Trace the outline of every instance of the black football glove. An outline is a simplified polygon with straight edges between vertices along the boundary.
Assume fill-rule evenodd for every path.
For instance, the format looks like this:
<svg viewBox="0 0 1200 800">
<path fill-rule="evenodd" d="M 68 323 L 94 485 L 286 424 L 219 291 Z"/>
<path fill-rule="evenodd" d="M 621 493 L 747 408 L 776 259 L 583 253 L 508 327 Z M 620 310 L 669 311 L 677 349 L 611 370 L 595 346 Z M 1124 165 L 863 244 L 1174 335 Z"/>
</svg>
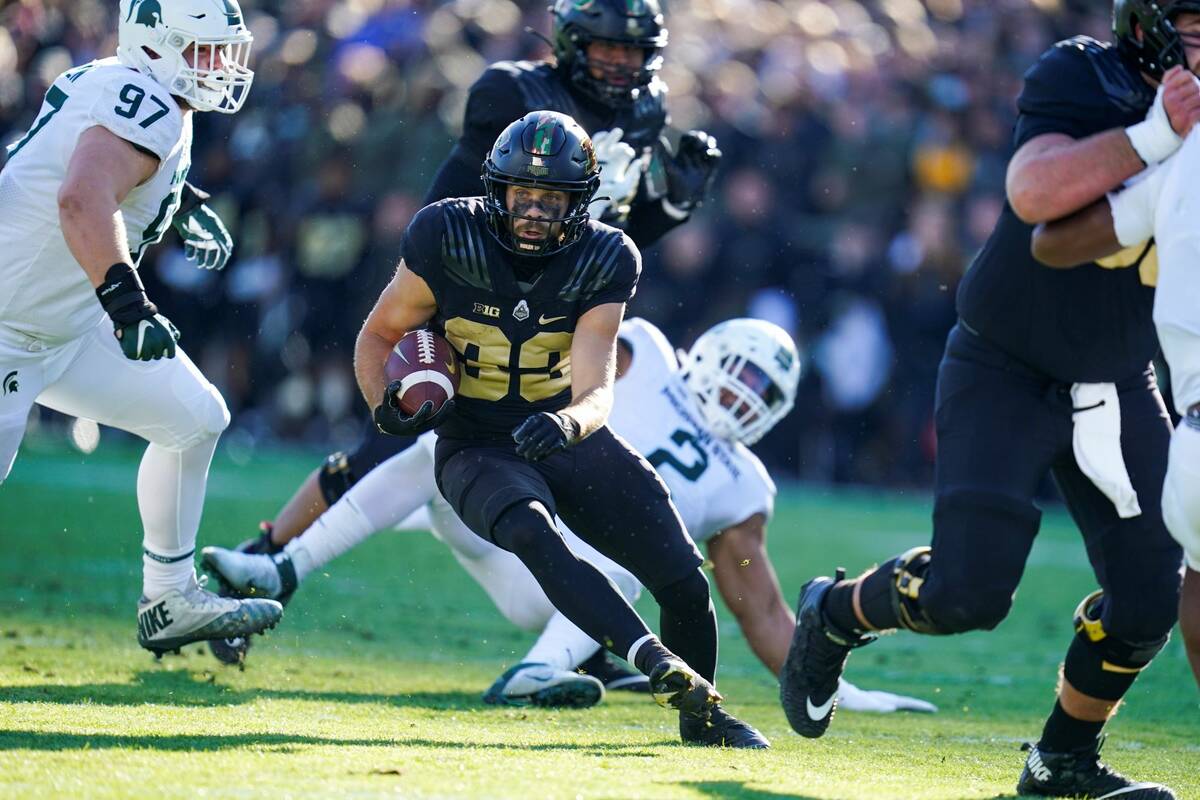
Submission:
<svg viewBox="0 0 1200 800">
<path fill-rule="evenodd" d="M 667 201 L 677 209 L 689 212 L 702 203 L 708 195 L 722 154 L 714 137 L 703 131 L 693 130 L 683 135 L 674 153 L 667 148 L 668 155 L 662 162 L 667 181 Z"/>
<path fill-rule="evenodd" d="M 425 401 L 413 416 L 405 416 L 397 404 L 396 396 L 401 386 L 401 380 L 391 381 L 385 390 L 383 402 L 373 410 L 373 418 L 380 431 L 386 434 L 398 436 L 416 436 L 434 428 L 442 422 L 453 408 L 454 400 L 450 399 L 435 413 L 432 401 Z"/>
<path fill-rule="evenodd" d="M 541 412 L 528 417 L 511 433 L 517 445 L 516 454 L 532 462 L 538 461 L 579 442 L 579 424 L 570 417 L 557 413 Z"/>
<path fill-rule="evenodd" d="M 109 267 L 104 281 L 96 290 L 97 297 L 114 324 L 114 334 L 118 340 L 123 353 L 128 359 L 147 361 L 162 358 L 173 358 L 176 354 L 176 344 L 180 337 L 179 330 L 164 316 L 159 314 L 155 305 L 149 301 L 139 277 L 130 265 L 122 263 Z"/>
<path fill-rule="evenodd" d="M 186 258 L 195 262 L 199 268 L 221 270 L 227 265 L 232 253 L 234 241 L 219 216 L 206 202 L 211 195 L 185 182 L 181 197 L 181 206 L 172 219 L 172 224 L 184 245 L 184 253 Z"/>
</svg>

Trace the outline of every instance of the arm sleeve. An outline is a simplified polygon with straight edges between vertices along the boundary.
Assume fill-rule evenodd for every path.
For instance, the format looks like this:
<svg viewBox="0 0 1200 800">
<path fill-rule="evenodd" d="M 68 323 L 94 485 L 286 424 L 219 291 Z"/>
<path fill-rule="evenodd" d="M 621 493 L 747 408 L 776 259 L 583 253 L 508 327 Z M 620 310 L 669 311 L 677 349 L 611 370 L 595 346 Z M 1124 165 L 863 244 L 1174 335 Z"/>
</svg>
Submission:
<svg viewBox="0 0 1200 800">
<path fill-rule="evenodd" d="M 1045 53 L 1025 74 L 1022 90 L 1017 100 L 1018 116 L 1014 133 L 1014 150 L 1033 138 L 1046 133 L 1062 133 L 1077 139 L 1113 126 L 1104 122 L 1113 118 L 1113 109 L 1085 50 L 1070 40 L 1057 44 Z"/>
<path fill-rule="evenodd" d="M 432 204 L 424 208 L 415 215 L 405 232 L 401 246 L 401 254 L 407 268 L 426 281 L 432 291 L 439 292 L 442 286 L 444 273 L 440 258 L 443 211 L 440 204 Z"/>
<path fill-rule="evenodd" d="M 469 91 L 464 118 L 463 133 L 447 158 L 440 167 L 426 198 L 427 204 L 450 197 L 480 196 L 484 190 L 480 179 L 483 163 L 499 135 L 507 126 L 521 117 L 526 111 L 520 90 L 512 76 L 500 68 L 493 66 L 486 70 Z"/>
<path fill-rule="evenodd" d="M 89 113 L 92 123 L 103 127 L 143 151 L 155 156 L 161 162 L 166 160 L 182 136 L 183 117 L 176 101 L 156 83 L 134 71 L 129 70 L 113 76 L 100 86 Z"/>
<path fill-rule="evenodd" d="M 641 269 L 641 257 L 640 252 L 629 237 L 622 232 L 616 231 L 612 234 L 621 236 L 621 246 L 617 248 L 607 263 L 603 263 L 597 268 L 595 276 L 587 287 L 579 309 L 580 315 L 597 306 L 609 303 L 626 303 L 633 298 Z"/>
<path fill-rule="evenodd" d="M 642 247 L 650 247 L 667 233 L 688 219 L 690 215 L 677 216 L 670 214 L 664 207 L 665 198 L 642 201 L 639 196 L 639 201 L 632 205 L 625 227 L 626 232 L 632 240 Z"/>
</svg>

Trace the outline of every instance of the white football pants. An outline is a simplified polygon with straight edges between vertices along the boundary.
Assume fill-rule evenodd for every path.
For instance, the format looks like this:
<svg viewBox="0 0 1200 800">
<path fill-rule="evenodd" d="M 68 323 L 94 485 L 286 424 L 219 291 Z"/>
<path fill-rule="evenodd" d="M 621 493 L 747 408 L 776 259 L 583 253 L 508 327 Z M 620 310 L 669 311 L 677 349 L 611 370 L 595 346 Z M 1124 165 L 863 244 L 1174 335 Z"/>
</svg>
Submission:
<svg viewBox="0 0 1200 800">
<path fill-rule="evenodd" d="M 143 527 L 145 594 L 152 599 L 171 588 L 182 588 L 193 575 L 192 558 L 204 500 L 208 470 L 219 434 L 227 427 L 230 417 L 222 397 L 180 348 L 175 358 L 148 362 L 129 360 L 123 355 L 107 318 L 87 334 L 64 344 L 49 347 L 0 325 L 0 452 L 0 483 L 9 475 L 34 403 L 77 417 L 89 419 L 136 434 L 149 442 L 138 471 L 137 496 Z"/>
</svg>

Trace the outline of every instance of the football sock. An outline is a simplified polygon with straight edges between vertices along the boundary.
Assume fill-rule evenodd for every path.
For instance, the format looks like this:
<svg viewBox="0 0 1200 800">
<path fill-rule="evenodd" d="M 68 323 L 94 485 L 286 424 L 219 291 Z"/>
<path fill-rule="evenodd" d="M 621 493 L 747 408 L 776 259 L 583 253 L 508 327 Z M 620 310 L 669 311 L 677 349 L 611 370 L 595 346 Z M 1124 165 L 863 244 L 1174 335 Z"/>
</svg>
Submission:
<svg viewBox="0 0 1200 800">
<path fill-rule="evenodd" d="M 855 579 L 840 581 L 831 588 L 825 597 L 823 611 L 830 622 L 843 631 L 860 634 L 875 630 L 887 630 L 899 627 L 900 623 L 893 605 L 892 595 L 894 590 L 893 560 Z M 870 626 L 864 626 L 854 609 L 854 595 L 857 585 L 861 585 L 857 590 L 859 594 L 859 606 Z"/>
<path fill-rule="evenodd" d="M 649 633 L 645 624 L 610 580 L 593 565 L 576 557 L 562 538 L 545 508 L 537 500 L 514 505 L 500 516 L 492 531 L 492 537 L 497 545 L 517 555 L 534 576 L 552 604 L 591 638 L 615 653 L 624 655 L 633 643 Z"/>
<path fill-rule="evenodd" d="M 548 622 L 538 639 L 522 660 L 524 662 L 546 664 L 561 670 L 572 670 L 600 650 L 599 644 L 589 637 L 561 613 L 555 613 Z"/>
<path fill-rule="evenodd" d="M 148 445 L 140 464 L 137 480 L 138 505 L 143 525 L 143 594 L 148 598 L 153 599 L 174 588 L 185 589 L 194 578 L 193 554 L 203 506 L 208 471 L 218 438 L 214 435 L 184 450 L 172 450 L 153 443 Z"/>
<path fill-rule="evenodd" d="M 718 656 L 718 638 L 717 621 L 706 578 L 700 569 L 696 569 L 684 579 L 652 592 L 661 609 L 660 620 L 661 637 L 663 645 L 676 654 L 710 683 L 714 683 Z"/>
<path fill-rule="evenodd" d="M 677 658 L 671 651 L 667 649 L 657 637 L 648 633 L 631 648 L 632 652 L 616 654 L 625 658 L 644 674 L 649 675 L 657 665 L 665 661 Z"/>
<path fill-rule="evenodd" d="M 1056 701 L 1054 707 L 1045 724 L 1041 739 L 1038 744 L 1038 749 L 1046 752 L 1061 753 L 1094 746 L 1096 738 L 1100 735 L 1105 723 L 1081 720 L 1071 716 L 1064 710 L 1060 702 Z"/>
<path fill-rule="evenodd" d="M 282 549 L 291 559 L 295 569 L 297 581 L 303 581 L 309 573 L 325 565 L 369 537 L 376 529 L 359 508 L 351 495 L 347 494 L 340 499 L 299 536 L 288 542 Z"/>
<path fill-rule="evenodd" d="M 379 531 L 393 526 L 436 497 L 437 490 L 427 454 L 421 446 L 413 446 L 387 460 L 361 478 L 311 526 L 302 534 L 289 542 L 283 549 L 292 559 L 298 581 L 303 581 L 308 573 L 325 565 Z"/>
</svg>

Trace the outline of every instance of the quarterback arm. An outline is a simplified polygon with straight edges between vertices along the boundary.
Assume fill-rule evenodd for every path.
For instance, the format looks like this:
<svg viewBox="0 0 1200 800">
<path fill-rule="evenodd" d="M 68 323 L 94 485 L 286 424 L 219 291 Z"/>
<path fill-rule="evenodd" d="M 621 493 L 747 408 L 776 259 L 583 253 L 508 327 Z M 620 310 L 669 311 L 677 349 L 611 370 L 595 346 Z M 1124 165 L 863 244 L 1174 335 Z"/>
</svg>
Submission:
<svg viewBox="0 0 1200 800">
<path fill-rule="evenodd" d="M 132 264 L 123 218 L 119 214 L 120 205 L 133 189 L 153 176 L 160 161 L 103 127 L 95 126 L 84 131 L 79 137 L 57 197 L 60 222 L 64 238 L 73 256 L 87 274 L 93 286 L 104 284 L 106 272 L 115 264 Z"/>
<path fill-rule="evenodd" d="M 356 342 L 354 358 L 355 373 L 361 391 L 370 408 L 374 409 L 381 405 L 387 382 L 383 368 L 389 352 L 406 333 L 422 326 L 432 318 L 437 309 L 435 297 L 424 279 L 409 270 L 402 259 L 394 277 L 380 296 L 364 323 Z"/>
<path fill-rule="evenodd" d="M 613 389 L 616 359 L 616 342 L 618 330 L 624 313 L 624 303 L 605 303 L 589 309 L 578 319 L 571 346 L 571 369 L 572 401 L 560 414 L 573 420 L 578 427 L 578 440 L 586 437 L 602 426 L 608 418 L 613 404 Z"/>
<path fill-rule="evenodd" d="M 780 674 L 789 648 L 795 625 L 795 618 L 783 599 L 778 579 L 766 551 L 766 516 L 760 513 L 722 531 L 708 543 L 708 555 L 714 566 L 714 575 L 718 589 L 726 605 L 734 615 L 750 647 L 768 669 L 776 676 Z"/>
</svg>

